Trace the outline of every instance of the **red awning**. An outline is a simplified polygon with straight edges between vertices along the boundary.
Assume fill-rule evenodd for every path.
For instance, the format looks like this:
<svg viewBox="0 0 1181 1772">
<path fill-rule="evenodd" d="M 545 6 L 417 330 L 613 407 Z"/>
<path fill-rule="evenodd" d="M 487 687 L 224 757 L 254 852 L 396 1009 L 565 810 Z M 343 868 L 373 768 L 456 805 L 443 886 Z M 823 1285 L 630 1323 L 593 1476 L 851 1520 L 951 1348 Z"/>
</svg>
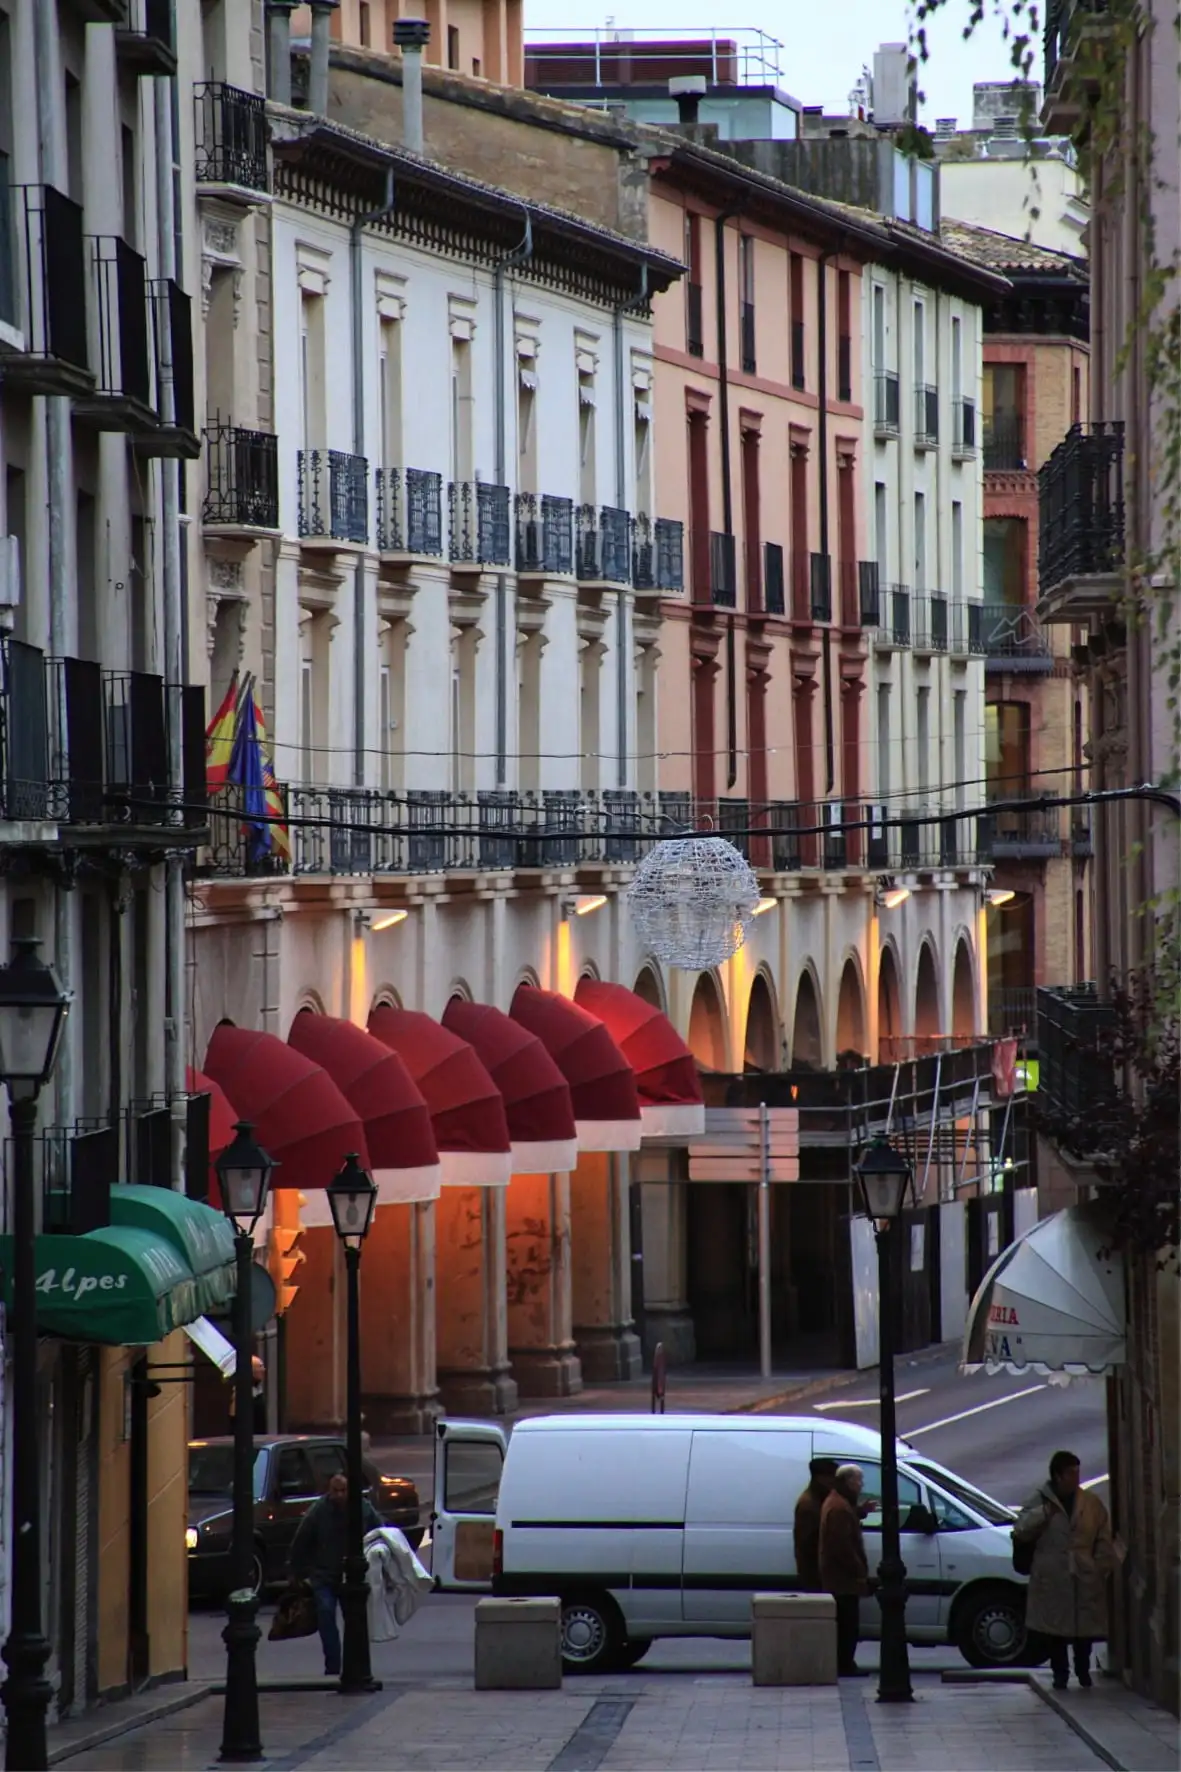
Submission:
<svg viewBox="0 0 1181 1772">
<path fill-rule="evenodd" d="M 424 1013 L 381 1006 L 370 1014 L 368 1031 L 400 1056 L 430 1111 L 445 1186 L 506 1186 L 512 1174 L 511 1144 L 502 1096 L 472 1046 Z"/>
<path fill-rule="evenodd" d="M 514 1173 L 528 1174 L 570 1170 L 576 1165 L 579 1146 L 570 1090 L 563 1075 L 539 1039 L 497 1008 L 453 998 L 443 1014 L 443 1025 L 472 1046 L 502 1095 L 511 1142 Z"/>
<path fill-rule="evenodd" d="M 293 1021 L 287 1043 L 323 1068 L 352 1106 L 363 1124 L 380 1206 L 430 1201 L 439 1197 L 441 1170 L 429 1109 L 398 1054 L 367 1031 L 348 1021 L 303 1011 Z"/>
<path fill-rule="evenodd" d="M 307 1197 L 302 1222 L 319 1226 L 332 1222 L 324 1192 L 351 1151 L 368 1167 L 369 1157 L 363 1126 L 356 1112 L 324 1070 L 274 1035 L 224 1024 L 215 1029 L 205 1057 L 205 1073 L 223 1087 L 241 1117 L 253 1126 L 256 1140 L 280 1166 L 272 1177 L 272 1187 L 301 1190 Z"/>
<path fill-rule="evenodd" d="M 567 998 L 522 984 L 514 994 L 511 1018 L 537 1035 L 570 1085 L 580 1149 L 585 1152 L 638 1150 L 642 1126 L 634 1072 L 602 1022 Z"/>
<path fill-rule="evenodd" d="M 576 989 L 576 1002 L 604 1024 L 635 1073 L 645 1137 L 701 1136 L 705 1130 L 705 1112 L 698 1068 L 694 1057 L 663 1012 L 621 985 L 583 978 Z"/>
<path fill-rule="evenodd" d="M 234 1128 L 239 1116 L 220 1085 L 203 1073 L 190 1066 L 186 1072 L 186 1089 L 189 1095 L 208 1094 L 210 1098 L 208 1140 L 209 1172 L 209 1204 L 218 1211 L 222 1208 L 220 1187 L 214 1160 L 233 1140 Z"/>
</svg>

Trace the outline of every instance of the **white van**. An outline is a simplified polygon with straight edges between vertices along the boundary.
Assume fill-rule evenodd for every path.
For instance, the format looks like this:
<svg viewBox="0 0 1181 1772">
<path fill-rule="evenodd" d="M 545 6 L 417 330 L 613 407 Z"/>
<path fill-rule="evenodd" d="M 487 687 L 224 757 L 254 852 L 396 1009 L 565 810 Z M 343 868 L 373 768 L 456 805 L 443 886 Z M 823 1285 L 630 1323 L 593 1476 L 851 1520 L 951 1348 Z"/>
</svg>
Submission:
<svg viewBox="0 0 1181 1772">
<path fill-rule="evenodd" d="M 863 1466 L 867 1495 L 880 1495 L 880 1436 L 864 1426 L 813 1417 L 593 1414 L 525 1419 L 510 1434 L 491 1423 L 448 1421 L 437 1424 L 432 1553 L 437 1588 L 517 1596 L 560 1595 L 563 1603 L 563 1656 L 567 1671 L 599 1672 L 634 1665 L 658 1636 L 749 1637 L 751 1593 L 790 1590 L 796 1574 L 792 1519 L 813 1457 L 829 1456 Z M 1015 1513 L 900 1440 L 899 1495 L 908 1586 L 907 1631 L 913 1644 L 953 1644 L 974 1667 L 1008 1667 L 1025 1663 L 1024 1582 L 1012 1568 L 1011 1528 Z M 865 1518 L 866 1547 L 871 1573 L 880 1559 L 880 1513 Z M 868 1639 L 879 1635 L 880 1609 L 872 1598 L 862 1603 L 862 1633 Z"/>
</svg>

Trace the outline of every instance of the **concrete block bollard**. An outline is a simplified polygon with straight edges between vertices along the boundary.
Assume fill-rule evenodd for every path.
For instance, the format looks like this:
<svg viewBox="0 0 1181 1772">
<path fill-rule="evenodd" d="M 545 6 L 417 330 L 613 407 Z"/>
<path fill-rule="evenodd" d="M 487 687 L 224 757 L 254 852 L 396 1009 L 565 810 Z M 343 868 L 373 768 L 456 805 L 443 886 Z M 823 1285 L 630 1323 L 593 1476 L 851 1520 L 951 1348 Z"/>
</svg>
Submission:
<svg viewBox="0 0 1181 1772">
<path fill-rule="evenodd" d="M 562 1687 L 560 1622 L 561 1608 L 559 1599 L 546 1597 L 523 1599 L 492 1598 L 478 1601 L 475 1610 L 475 1686 L 477 1690 L 542 1690 Z"/>
<path fill-rule="evenodd" d="M 763 1593 L 752 1596 L 752 1677 L 755 1686 L 802 1686 L 836 1684 L 837 1675 L 836 1606 L 832 1596 L 816 1594 L 785 1594 Z"/>
</svg>

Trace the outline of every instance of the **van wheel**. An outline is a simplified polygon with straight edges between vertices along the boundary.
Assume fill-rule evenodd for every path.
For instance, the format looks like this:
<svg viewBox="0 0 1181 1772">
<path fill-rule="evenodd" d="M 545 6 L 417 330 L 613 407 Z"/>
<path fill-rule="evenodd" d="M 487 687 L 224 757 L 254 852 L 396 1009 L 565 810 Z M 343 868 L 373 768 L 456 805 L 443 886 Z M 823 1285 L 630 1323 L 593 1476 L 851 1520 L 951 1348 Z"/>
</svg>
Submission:
<svg viewBox="0 0 1181 1772">
<path fill-rule="evenodd" d="M 1027 1639 L 1022 1598 L 1012 1589 L 997 1587 L 985 1590 L 968 1598 L 958 1612 L 955 1621 L 955 1641 L 965 1660 L 974 1668 L 1008 1668 L 1029 1665 L 1033 1659 Z"/>
<path fill-rule="evenodd" d="M 563 1599 L 561 1615 L 561 1651 L 564 1671 L 571 1674 L 595 1674 L 609 1671 L 620 1665 L 620 1657 L 624 1642 L 622 1627 L 617 1609 L 606 1596 L 587 1595 Z"/>
</svg>

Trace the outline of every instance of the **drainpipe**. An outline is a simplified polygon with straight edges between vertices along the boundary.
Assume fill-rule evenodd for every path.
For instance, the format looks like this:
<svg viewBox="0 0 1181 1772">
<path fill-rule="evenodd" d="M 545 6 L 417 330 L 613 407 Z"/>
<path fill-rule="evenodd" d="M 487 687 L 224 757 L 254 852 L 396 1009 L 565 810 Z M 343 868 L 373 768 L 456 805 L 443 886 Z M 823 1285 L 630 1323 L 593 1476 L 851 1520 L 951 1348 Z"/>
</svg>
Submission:
<svg viewBox="0 0 1181 1772">
<path fill-rule="evenodd" d="M 733 206 L 719 213 L 715 220 L 715 256 L 717 323 L 717 350 L 724 531 L 728 535 L 733 536 L 729 408 L 727 336 L 727 307 L 724 239 L 726 223 L 742 214 L 741 206 Z M 727 621 L 726 640 L 727 716 L 727 787 L 733 787 L 737 780 L 737 710 L 735 614 L 731 612 Z"/>
<path fill-rule="evenodd" d="M 396 207 L 393 169 L 387 169 L 384 202 L 378 207 L 355 218 L 350 231 L 350 261 L 352 324 L 352 370 L 353 454 L 359 458 L 365 455 L 365 358 L 363 264 L 363 234 L 365 229 L 388 217 Z M 354 573 L 354 786 L 365 786 L 366 754 L 365 690 L 367 662 L 365 604 L 366 556 L 363 549 L 357 556 Z"/>
<path fill-rule="evenodd" d="M 403 145 L 411 152 L 422 155 L 424 151 L 422 56 L 431 34 L 428 20 L 416 18 L 405 18 L 396 20 L 393 29 L 393 42 L 402 54 Z"/>
<path fill-rule="evenodd" d="M 290 16 L 299 0 L 267 0 L 268 30 L 268 95 L 277 102 L 289 106 L 292 98 L 291 77 Z"/>
<path fill-rule="evenodd" d="M 329 18 L 339 5 L 339 0 L 312 0 L 312 19 L 310 64 L 308 94 L 308 109 L 315 115 L 323 116 L 327 114 L 330 34 Z"/>
<path fill-rule="evenodd" d="M 832 595 L 832 566 L 829 541 L 827 371 L 826 267 L 831 254 L 821 254 L 817 267 L 818 309 L 818 350 L 819 356 L 818 391 L 819 475 L 820 513 L 820 551 L 828 560 L 830 599 Z M 822 648 L 826 765 L 826 795 L 831 796 L 834 789 L 834 736 L 831 649 L 831 626 L 825 625 L 822 636 Z"/>
<path fill-rule="evenodd" d="M 623 323 L 625 315 L 642 310 L 648 304 L 648 265 L 641 265 L 641 280 L 639 292 L 614 308 L 613 317 L 615 340 L 615 406 L 616 506 L 622 511 L 627 505 L 625 430 L 627 405 Z M 626 587 L 621 584 L 618 591 L 617 622 L 617 786 L 622 789 L 627 787 L 628 700 L 627 695 L 628 604 Z"/>
<path fill-rule="evenodd" d="M 507 430 L 508 404 L 505 387 L 506 351 L 505 275 L 507 271 L 528 261 L 533 253 L 531 213 L 526 208 L 524 234 L 519 246 L 496 260 L 494 267 L 494 391 L 495 473 L 497 486 L 507 486 Z M 501 571 L 497 576 L 495 600 L 496 642 L 496 784 L 503 787 L 507 781 L 507 578 Z"/>
</svg>

